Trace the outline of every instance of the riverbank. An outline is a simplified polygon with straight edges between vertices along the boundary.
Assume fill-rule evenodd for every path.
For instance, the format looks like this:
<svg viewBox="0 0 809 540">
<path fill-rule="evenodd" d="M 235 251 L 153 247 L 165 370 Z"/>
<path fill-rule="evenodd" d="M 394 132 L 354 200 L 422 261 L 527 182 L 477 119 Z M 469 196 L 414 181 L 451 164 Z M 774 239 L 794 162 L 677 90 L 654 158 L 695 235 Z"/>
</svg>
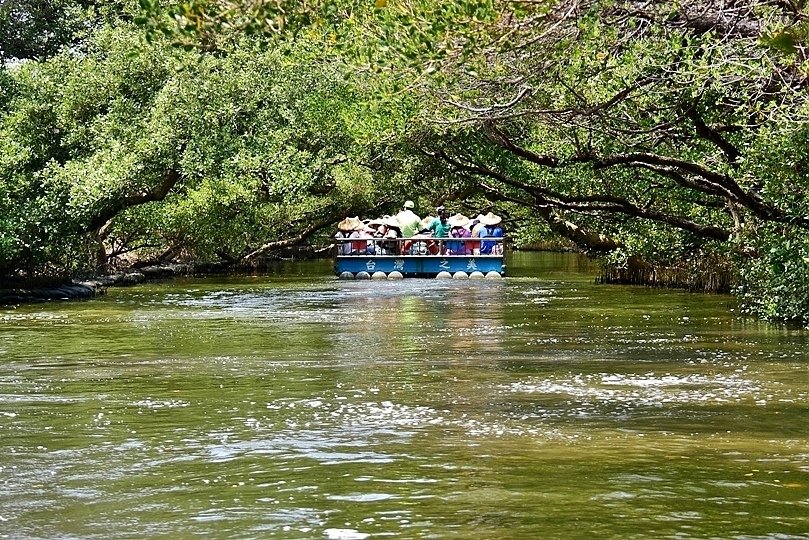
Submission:
<svg viewBox="0 0 809 540">
<path fill-rule="evenodd" d="M 677 289 L 713 294 L 730 294 L 736 284 L 736 278 L 727 261 L 715 258 L 696 257 L 677 266 L 655 265 L 634 257 L 621 267 L 610 265 L 604 266 L 596 283 L 605 284 L 638 285 L 658 288 Z"/>
<path fill-rule="evenodd" d="M 64 283 L 54 284 L 50 283 L 34 285 L 25 283 L 18 286 L 0 286 L 0 306 L 63 300 L 74 300 L 89 299 L 105 294 L 107 288 L 115 286 L 131 286 L 149 281 L 182 277 L 236 274 L 243 272 L 261 271 L 270 272 L 273 266 L 281 261 L 296 260 L 310 260 L 331 252 L 333 245 L 322 246 L 292 246 L 277 251 L 272 254 L 257 260 L 249 267 L 243 267 L 225 262 L 209 262 L 171 263 L 137 266 L 137 262 L 131 267 L 111 274 L 86 278 L 78 277 Z"/>
<path fill-rule="evenodd" d="M 85 279 L 75 279 L 60 285 L 45 287 L 18 287 L 0 288 L 0 305 L 8 305 L 63 300 L 71 300 L 88 299 L 103 295 L 108 287 L 115 286 L 129 286 L 153 280 L 198 275 L 208 275 L 216 273 L 224 273 L 228 271 L 224 265 L 215 263 L 203 264 L 173 264 L 149 266 L 130 269 L 112 274 Z"/>
</svg>

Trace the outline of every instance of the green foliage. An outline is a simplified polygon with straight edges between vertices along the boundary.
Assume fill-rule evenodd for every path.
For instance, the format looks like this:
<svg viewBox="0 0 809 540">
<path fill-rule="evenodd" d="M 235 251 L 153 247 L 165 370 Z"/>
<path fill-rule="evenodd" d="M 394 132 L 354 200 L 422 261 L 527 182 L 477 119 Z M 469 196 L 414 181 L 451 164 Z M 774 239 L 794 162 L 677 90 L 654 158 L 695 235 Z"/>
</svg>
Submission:
<svg viewBox="0 0 809 540">
<path fill-rule="evenodd" d="M 468 0 L 441 2 L 434 0 L 317 0 L 305 2 L 290 0 L 263 1 L 221 0 L 187 0 L 179 1 L 139 0 L 140 10 L 134 21 L 142 27 L 150 40 L 167 39 L 174 45 L 185 49 L 218 52 L 235 50 L 244 36 L 253 36 L 265 43 L 282 49 L 291 42 L 308 41 L 316 46 L 322 54 L 336 54 L 354 64 L 363 64 L 371 71 L 386 71 L 391 78 L 387 82 L 402 91 L 411 80 L 411 70 L 435 72 L 441 63 L 454 62 L 496 42 L 505 43 L 513 32 L 509 24 L 529 15 L 546 11 L 552 0 L 527 3 Z"/>
<path fill-rule="evenodd" d="M 736 291 L 743 311 L 768 319 L 786 321 L 804 325 L 809 324 L 809 236 L 782 228 L 767 227 L 759 230 L 747 240 L 751 246 L 759 250 L 746 257 L 740 257 L 738 262 L 741 281 Z"/>
<path fill-rule="evenodd" d="M 0 60 L 39 58 L 53 55 L 64 45 L 70 42 L 79 30 L 84 17 L 84 11 L 90 2 L 78 2 L 71 0 L 57 0 L 46 2 L 31 0 L 22 0 L 11 2 L 3 2 L 0 6 Z"/>
<path fill-rule="evenodd" d="M 45 59 L 54 55 L 66 47 L 77 48 L 94 28 L 101 26 L 104 22 L 127 16 L 131 9 L 130 0 L 11 0 L 0 2 L 0 64 L 13 60 Z"/>
<path fill-rule="evenodd" d="M 160 43 L 146 44 L 126 25 L 97 31 L 83 55 L 63 53 L 43 63 L 32 63 L 3 72 L 7 98 L 0 128 L 0 179 L 4 184 L 0 201 L 5 219 L 0 225 L 1 273 L 31 276 L 94 270 L 92 243 L 103 241 L 109 255 L 143 258 L 174 249 L 192 258 L 236 260 L 271 240 L 295 237 L 315 222 L 341 219 L 344 214 L 400 202 L 398 194 L 406 191 L 410 154 L 397 149 L 396 133 L 414 102 L 405 99 L 385 110 L 368 106 L 366 79 L 358 74 L 347 77 L 342 65 L 314 59 L 306 42 L 294 56 L 262 48 L 248 40 L 226 57 L 179 51 Z M 140 194 L 158 191 L 167 178 L 178 178 L 168 195 L 143 205 L 136 203 Z"/>
</svg>

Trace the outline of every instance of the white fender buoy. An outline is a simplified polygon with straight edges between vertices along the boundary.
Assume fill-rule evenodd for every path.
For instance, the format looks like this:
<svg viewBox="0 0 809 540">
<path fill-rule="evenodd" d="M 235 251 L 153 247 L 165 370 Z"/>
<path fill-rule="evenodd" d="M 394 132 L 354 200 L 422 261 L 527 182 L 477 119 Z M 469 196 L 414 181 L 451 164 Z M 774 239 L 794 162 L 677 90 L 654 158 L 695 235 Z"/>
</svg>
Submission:
<svg viewBox="0 0 809 540">
<path fill-rule="evenodd" d="M 436 279 L 451 279 L 452 275 L 447 271 L 441 271 L 436 275 Z"/>
<path fill-rule="evenodd" d="M 340 272 L 339 279 L 344 280 L 352 280 L 354 279 L 354 275 L 353 273 L 348 271 Z"/>
<path fill-rule="evenodd" d="M 386 276 L 385 272 L 379 271 L 377 271 L 372 274 L 371 279 L 376 280 L 383 280 L 387 279 L 387 274 Z"/>
<path fill-rule="evenodd" d="M 458 271 L 453 274 L 452 278 L 458 280 L 462 280 L 467 279 L 469 278 L 468 274 L 464 271 Z"/>
<path fill-rule="evenodd" d="M 495 271 L 489 271 L 485 276 L 486 279 L 498 279 L 502 277 L 501 274 Z"/>
<path fill-rule="evenodd" d="M 388 274 L 387 279 L 392 280 L 400 280 L 404 277 L 402 273 L 398 271 L 393 271 Z"/>
<path fill-rule="evenodd" d="M 371 279 L 371 277 L 369 273 L 364 271 L 360 271 L 355 275 L 355 279 L 362 280 L 367 280 Z"/>
<path fill-rule="evenodd" d="M 479 271 L 473 271 L 473 272 L 469 274 L 469 279 L 484 279 L 484 277 L 485 277 L 483 273 Z"/>
</svg>

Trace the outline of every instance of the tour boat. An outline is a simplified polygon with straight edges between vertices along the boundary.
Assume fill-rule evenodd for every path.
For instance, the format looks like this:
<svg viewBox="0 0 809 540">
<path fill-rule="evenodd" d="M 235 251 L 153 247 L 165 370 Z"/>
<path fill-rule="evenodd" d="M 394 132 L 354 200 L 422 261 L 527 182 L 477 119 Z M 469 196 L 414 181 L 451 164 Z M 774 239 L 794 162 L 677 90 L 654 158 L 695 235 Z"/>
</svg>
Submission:
<svg viewBox="0 0 809 540">
<path fill-rule="evenodd" d="M 503 248 L 504 238 L 437 238 L 418 236 L 411 238 L 400 238 L 392 239 L 369 237 L 345 239 L 341 238 L 336 239 L 335 274 L 342 279 L 394 279 L 408 277 L 436 278 L 451 277 L 458 279 L 469 278 L 498 278 L 505 275 Z M 468 250 L 464 248 L 468 243 L 476 248 Z M 468 251 L 472 254 L 453 254 Z M 486 253 L 481 254 L 480 245 Z"/>
</svg>

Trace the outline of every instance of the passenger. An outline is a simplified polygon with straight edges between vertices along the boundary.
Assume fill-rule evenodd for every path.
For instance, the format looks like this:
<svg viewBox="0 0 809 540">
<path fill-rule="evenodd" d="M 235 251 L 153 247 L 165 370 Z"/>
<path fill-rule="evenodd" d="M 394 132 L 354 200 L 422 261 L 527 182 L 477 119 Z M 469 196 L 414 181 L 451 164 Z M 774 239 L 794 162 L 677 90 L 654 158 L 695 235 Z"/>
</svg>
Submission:
<svg viewBox="0 0 809 540">
<path fill-rule="evenodd" d="M 436 211 L 438 217 L 434 218 L 432 222 L 428 225 L 428 229 L 433 232 L 433 238 L 446 238 L 449 236 L 450 226 L 448 222 L 447 212 L 444 206 L 439 206 Z M 440 248 L 442 242 L 440 241 L 433 241 L 434 249 L 431 249 L 431 253 L 436 254 L 440 253 L 443 254 L 445 250 Z"/>
<path fill-rule="evenodd" d="M 418 226 L 417 233 L 413 238 L 412 243 L 408 251 L 409 254 L 418 255 L 437 254 L 438 246 L 434 245 L 435 253 L 430 252 L 431 245 L 433 245 L 435 241 L 429 240 L 433 232 L 428 228 L 430 223 L 436 218 L 432 216 L 427 216 L 421 220 Z"/>
<path fill-rule="evenodd" d="M 421 218 L 413 212 L 414 202 L 409 200 L 404 203 L 403 209 L 395 217 L 398 223 L 400 224 L 402 237 L 409 238 L 416 234 L 420 229 Z"/>
<path fill-rule="evenodd" d="M 377 218 L 370 221 L 364 225 L 363 232 L 365 237 L 369 237 L 374 239 L 368 239 L 367 242 L 366 253 L 370 255 L 379 254 L 378 251 L 376 238 L 381 238 L 386 230 L 383 224 L 383 218 Z"/>
<path fill-rule="evenodd" d="M 455 238 L 469 238 L 471 233 L 467 227 L 470 222 L 470 218 L 458 213 L 447 219 L 450 226 L 450 237 Z M 463 241 L 449 241 L 446 245 L 448 254 L 453 255 L 463 255 L 470 254 L 471 250 L 467 252 L 467 242 Z"/>
<path fill-rule="evenodd" d="M 473 218 L 470 222 L 468 226 L 471 232 L 473 237 L 479 236 L 479 231 L 485 226 L 481 223 L 481 219 L 485 216 L 482 214 L 478 214 L 477 217 Z"/>
<path fill-rule="evenodd" d="M 389 231 L 390 227 L 394 224 L 398 227 L 398 222 L 395 222 L 395 218 L 389 215 L 385 215 L 377 221 L 381 223 L 376 227 L 376 231 L 374 234 L 375 237 L 380 238 L 384 238 Z"/>
<path fill-rule="evenodd" d="M 364 231 L 370 236 L 374 236 L 377 232 L 378 228 L 383 224 L 383 218 L 376 218 L 374 219 L 364 221 Z"/>
<path fill-rule="evenodd" d="M 478 214 L 478 216 L 471 220 L 467 227 L 471 232 L 470 238 L 479 238 L 480 231 L 484 226 L 480 222 L 481 218 L 485 217 L 481 214 Z M 480 241 L 471 241 L 467 242 L 467 246 L 473 255 L 480 255 Z"/>
<path fill-rule="evenodd" d="M 348 239 L 357 229 L 362 227 L 364 225 L 358 217 L 347 217 L 337 224 L 338 231 L 335 235 L 335 239 Z M 351 254 L 352 250 L 352 242 L 339 242 L 338 247 L 338 254 L 345 255 Z"/>
<path fill-rule="evenodd" d="M 402 237 L 401 229 L 401 225 L 394 216 L 387 216 L 383 221 L 383 223 L 380 229 L 384 228 L 382 237 L 389 241 L 380 242 L 382 255 L 399 255 L 399 243 L 397 239 Z"/>
<path fill-rule="evenodd" d="M 419 235 L 428 235 L 433 233 L 429 228 L 429 226 L 436 218 L 433 216 L 427 216 L 421 220 L 419 227 Z"/>
<path fill-rule="evenodd" d="M 503 229 L 501 225 L 502 219 L 491 212 L 481 218 L 480 222 L 483 226 L 478 234 L 482 238 L 498 238 L 502 239 L 504 235 Z M 481 241 L 480 253 L 483 255 L 503 255 L 502 240 L 494 241 L 485 241 Z"/>
<path fill-rule="evenodd" d="M 407 200 L 404 204 L 402 210 L 395 216 L 401 227 L 401 234 L 403 238 L 411 238 L 419 232 L 421 219 L 413 211 L 414 205 L 413 201 Z M 401 253 L 406 254 L 410 252 L 412 245 L 412 241 L 408 240 L 408 241 L 403 242 Z"/>
<path fill-rule="evenodd" d="M 355 255 L 366 254 L 367 252 L 367 240 L 357 240 L 365 237 L 364 229 L 365 225 L 358 217 L 355 218 L 355 228 L 348 237 L 355 240 L 350 243 L 350 253 Z"/>
</svg>

